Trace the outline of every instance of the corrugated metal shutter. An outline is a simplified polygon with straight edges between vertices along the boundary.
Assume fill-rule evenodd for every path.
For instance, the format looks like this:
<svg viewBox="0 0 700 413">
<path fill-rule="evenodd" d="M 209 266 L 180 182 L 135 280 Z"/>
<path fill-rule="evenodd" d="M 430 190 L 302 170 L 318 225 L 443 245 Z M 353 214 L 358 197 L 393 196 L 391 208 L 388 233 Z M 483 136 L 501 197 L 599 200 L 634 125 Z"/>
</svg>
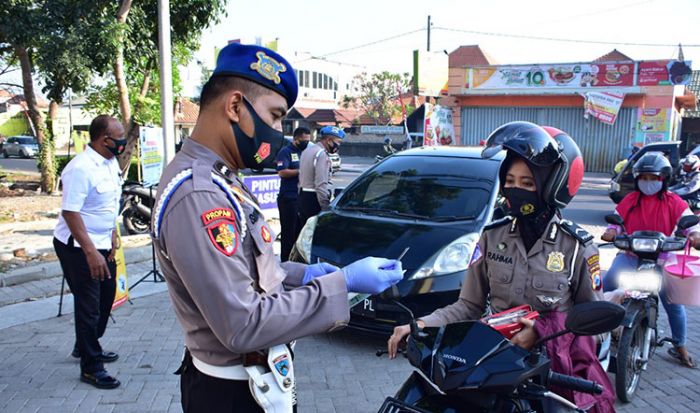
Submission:
<svg viewBox="0 0 700 413">
<path fill-rule="evenodd" d="M 554 127 L 567 132 L 578 144 L 583 154 L 587 172 L 611 172 L 615 164 L 627 154 L 631 145 L 637 120 L 637 108 L 622 108 L 614 125 L 606 125 L 596 119 L 583 119 L 583 108 L 525 107 L 463 107 L 461 115 L 462 135 L 462 141 L 464 145 L 478 145 L 481 139 L 485 139 L 494 129 L 503 124 L 512 121 L 521 120 Z"/>
</svg>

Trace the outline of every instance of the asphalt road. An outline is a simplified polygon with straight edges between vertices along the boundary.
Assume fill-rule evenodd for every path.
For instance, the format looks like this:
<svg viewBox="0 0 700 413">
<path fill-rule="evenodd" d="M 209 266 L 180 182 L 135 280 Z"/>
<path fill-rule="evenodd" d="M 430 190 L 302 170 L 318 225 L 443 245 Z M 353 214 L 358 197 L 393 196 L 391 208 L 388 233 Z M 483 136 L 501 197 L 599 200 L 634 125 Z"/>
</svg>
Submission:
<svg viewBox="0 0 700 413">
<path fill-rule="evenodd" d="M 5 171 L 17 171 L 39 173 L 37 166 L 36 159 L 32 158 L 28 159 L 14 158 L 16 157 L 6 158 L 0 157 L 0 170 Z"/>
</svg>

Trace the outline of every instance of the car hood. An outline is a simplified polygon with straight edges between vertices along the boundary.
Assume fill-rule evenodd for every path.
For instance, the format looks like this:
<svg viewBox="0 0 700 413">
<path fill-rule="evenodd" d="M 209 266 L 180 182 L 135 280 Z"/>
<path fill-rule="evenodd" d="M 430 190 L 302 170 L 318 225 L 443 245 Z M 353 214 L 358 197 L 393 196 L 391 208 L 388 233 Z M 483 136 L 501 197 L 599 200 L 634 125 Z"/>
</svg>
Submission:
<svg viewBox="0 0 700 413">
<path fill-rule="evenodd" d="M 314 232 L 312 248 L 312 263 L 320 259 L 339 266 L 343 266 L 362 258 L 370 256 L 392 258 L 397 258 L 407 246 L 411 248 L 402 259 L 403 268 L 410 271 L 419 268 L 438 251 L 459 237 L 478 230 L 481 226 L 479 221 L 466 221 L 439 223 L 378 217 L 365 214 L 349 213 L 337 211 L 330 211 L 320 215 Z"/>
</svg>

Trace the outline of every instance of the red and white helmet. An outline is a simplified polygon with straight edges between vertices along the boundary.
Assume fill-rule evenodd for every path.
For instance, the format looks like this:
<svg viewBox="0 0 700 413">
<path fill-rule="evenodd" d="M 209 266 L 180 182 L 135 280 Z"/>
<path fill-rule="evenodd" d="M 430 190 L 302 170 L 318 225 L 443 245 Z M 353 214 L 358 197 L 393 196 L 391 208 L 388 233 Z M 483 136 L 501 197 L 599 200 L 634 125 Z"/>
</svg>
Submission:
<svg viewBox="0 0 700 413">
<path fill-rule="evenodd" d="M 565 208 L 577 192 L 583 180 L 584 168 L 584 163 L 579 147 L 569 135 L 558 129 L 546 126 L 539 126 L 533 123 L 521 121 L 504 124 L 492 132 L 487 139 L 486 147 L 482 152 L 482 157 L 490 158 L 501 150 L 511 151 L 524 159 L 533 169 L 539 167 L 552 167 L 551 171 L 545 180 L 541 194 L 544 201 L 555 208 Z"/>
</svg>

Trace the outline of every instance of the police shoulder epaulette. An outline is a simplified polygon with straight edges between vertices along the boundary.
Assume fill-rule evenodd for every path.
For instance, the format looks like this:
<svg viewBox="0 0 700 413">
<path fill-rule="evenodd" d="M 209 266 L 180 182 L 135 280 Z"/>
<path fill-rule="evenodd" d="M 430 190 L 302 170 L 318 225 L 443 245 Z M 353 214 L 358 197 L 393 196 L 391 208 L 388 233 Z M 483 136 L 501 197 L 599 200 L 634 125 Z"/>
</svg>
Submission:
<svg viewBox="0 0 700 413">
<path fill-rule="evenodd" d="M 588 245 L 593 239 L 593 235 L 588 232 L 584 229 L 575 223 L 569 220 L 560 220 L 559 226 L 562 230 L 570 235 L 584 245 Z"/>
<path fill-rule="evenodd" d="M 509 216 L 504 217 L 496 220 L 489 223 L 484 227 L 484 231 L 488 230 L 502 226 L 509 224 L 513 221 L 513 217 Z"/>
</svg>

